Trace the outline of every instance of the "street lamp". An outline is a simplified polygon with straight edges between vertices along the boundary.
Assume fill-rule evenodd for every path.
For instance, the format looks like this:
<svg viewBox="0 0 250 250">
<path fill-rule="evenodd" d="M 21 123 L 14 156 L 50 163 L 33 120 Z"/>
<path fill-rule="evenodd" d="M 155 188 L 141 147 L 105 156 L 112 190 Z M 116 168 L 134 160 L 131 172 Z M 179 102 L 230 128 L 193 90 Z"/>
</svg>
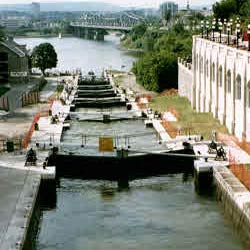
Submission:
<svg viewBox="0 0 250 250">
<path fill-rule="evenodd" d="M 221 35 L 223 26 L 221 21 L 220 23 L 219 21 L 219 36 L 220 34 L 219 39 L 219 43 L 221 43 Z"/>
<path fill-rule="evenodd" d="M 227 45 L 231 44 L 230 43 L 230 34 L 231 28 L 231 24 L 229 21 L 227 24 Z"/>
<path fill-rule="evenodd" d="M 208 40 L 209 27 L 209 21 L 206 21 L 206 37 Z"/>
<path fill-rule="evenodd" d="M 233 33 L 233 19 L 230 19 L 230 35 L 234 34 Z"/>
<path fill-rule="evenodd" d="M 216 25 L 216 21 L 217 20 L 213 19 L 212 26 L 212 40 L 215 41 L 214 33 L 215 31 Z"/>
<path fill-rule="evenodd" d="M 227 19 L 224 19 L 223 27 L 224 29 L 224 33 L 226 33 L 227 27 Z"/>
<path fill-rule="evenodd" d="M 248 43 L 248 51 L 250 51 L 250 24 L 248 24 L 247 29 Z"/>
<path fill-rule="evenodd" d="M 203 39 L 203 31 L 204 25 L 204 21 L 202 19 L 201 23 L 200 28 L 201 26 L 202 37 Z"/>
<path fill-rule="evenodd" d="M 236 45 L 237 49 L 239 46 L 239 42 L 240 28 L 240 23 L 237 23 L 236 26 Z"/>
</svg>

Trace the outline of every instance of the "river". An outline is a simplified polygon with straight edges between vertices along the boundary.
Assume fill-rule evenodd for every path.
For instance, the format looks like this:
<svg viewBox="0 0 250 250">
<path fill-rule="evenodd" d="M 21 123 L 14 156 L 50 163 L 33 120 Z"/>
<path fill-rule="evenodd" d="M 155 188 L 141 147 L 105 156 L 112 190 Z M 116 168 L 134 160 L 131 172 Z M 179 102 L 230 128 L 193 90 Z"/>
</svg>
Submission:
<svg viewBox="0 0 250 250">
<path fill-rule="evenodd" d="M 240 240 L 234 231 L 229 219 L 225 218 L 222 210 L 214 196 L 200 196 L 195 192 L 192 175 L 181 173 L 177 174 L 169 174 L 130 181 L 128 189 L 121 190 L 116 182 L 110 181 L 74 179 L 60 178 L 56 192 L 57 198 L 56 207 L 42 212 L 40 227 L 37 239 L 37 250 L 108 250 L 113 249 L 126 250 L 130 249 L 137 250 L 187 250 L 206 250 L 210 249 L 219 250 L 237 250 L 244 249 Z M 72 70 L 76 68 L 82 68 L 87 73 L 90 69 L 100 73 L 104 68 L 121 69 L 122 65 L 126 65 L 125 69 L 129 70 L 136 59 L 117 49 L 119 38 L 110 35 L 105 42 L 88 41 L 76 38 L 65 38 L 61 39 L 55 38 L 41 38 L 15 39 L 20 43 L 25 43 L 30 49 L 42 42 L 49 42 L 54 45 L 58 55 L 58 69 L 63 70 Z M 132 132 L 125 126 L 124 130 L 128 133 Z M 90 130 L 95 129 L 100 125 L 92 126 Z M 141 138 L 141 144 L 145 138 Z"/>
<path fill-rule="evenodd" d="M 91 70 L 97 73 L 101 73 L 103 69 L 130 70 L 133 64 L 136 59 L 130 56 L 127 52 L 117 49 L 119 42 L 120 38 L 114 35 L 105 36 L 105 41 L 92 41 L 71 37 L 67 37 L 60 39 L 56 37 L 54 38 L 17 38 L 14 40 L 21 44 L 26 44 L 28 49 L 31 50 L 36 46 L 42 43 L 48 42 L 52 44 L 57 52 L 58 58 L 58 62 L 57 69 L 61 71 L 75 70 L 77 68 L 81 68 L 85 74 Z"/>
</svg>

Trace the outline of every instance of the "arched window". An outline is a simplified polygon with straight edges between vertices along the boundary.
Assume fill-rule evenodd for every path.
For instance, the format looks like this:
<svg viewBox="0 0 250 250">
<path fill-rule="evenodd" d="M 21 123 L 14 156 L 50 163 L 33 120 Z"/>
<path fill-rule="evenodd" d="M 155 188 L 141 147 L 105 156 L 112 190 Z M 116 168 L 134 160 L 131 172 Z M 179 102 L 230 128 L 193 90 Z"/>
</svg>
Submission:
<svg viewBox="0 0 250 250">
<path fill-rule="evenodd" d="M 215 64 L 213 62 L 212 67 L 212 81 L 215 81 Z"/>
<path fill-rule="evenodd" d="M 222 70 L 222 66 L 220 66 L 219 69 L 219 86 L 222 87 L 223 79 Z"/>
<path fill-rule="evenodd" d="M 196 67 L 198 71 L 199 60 L 199 57 L 197 53 L 196 60 Z"/>
<path fill-rule="evenodd" d="M 236 99 L 239 100 L 241 99 L 241 76 L 239 75 L 237 75 L 236 82 Z"/>
<path fill-rule="evenodd" d="M 248 102 L 248 108 L 250 108 L 250 81 L 249 81 L 247 86 L 247 90 Z"/>
<path fill-rule="evenodd" d="M 231 72 L 232 71 L 228 70 L 227 75 L 227 92 L 230 93 L 231 93 Z"/>
<path fill-rule="evenodd" d="M 209 67 L 208 60 L 206 60 L 206 76 L 209 77 Z"/>
<path fill-rule="evenodd" d="M 203 57 L 201 57 L 200 60 L 200 73 L 203 73 Z"/>
</svg>

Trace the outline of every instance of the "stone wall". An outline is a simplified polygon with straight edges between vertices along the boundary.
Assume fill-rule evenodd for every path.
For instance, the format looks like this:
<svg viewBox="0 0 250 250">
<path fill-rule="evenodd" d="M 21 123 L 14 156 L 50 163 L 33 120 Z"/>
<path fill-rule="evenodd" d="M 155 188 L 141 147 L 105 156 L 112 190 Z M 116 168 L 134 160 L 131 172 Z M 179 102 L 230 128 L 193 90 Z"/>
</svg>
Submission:
<svg viewBox="0 0 250 250">
<path fill-rule="evenodd" d="M 212 112 L 214 117 L 219 119 L 219 121 L 227 127 L 230 133 L 236 135 L 239 140 L 245 139 L 250 142 L 250 52 L 242 50 L 223 44 L 204 39 L 198 36 L 193 36 L 193 51 L 192 55 L 193 69 L 193 81 L 192 90 L 193 96 L 191 100 L 192 106 L 199 112 Z"/>
<path fill-rule="evenodd" d="M 192 65 L 184 60 L 179 58 L 178 61 L 178 92 L 180 96 L 187 97 L 191 103 L 191 97 L 192 97 L 191 93 L 193 78 Z"/>
</svg>

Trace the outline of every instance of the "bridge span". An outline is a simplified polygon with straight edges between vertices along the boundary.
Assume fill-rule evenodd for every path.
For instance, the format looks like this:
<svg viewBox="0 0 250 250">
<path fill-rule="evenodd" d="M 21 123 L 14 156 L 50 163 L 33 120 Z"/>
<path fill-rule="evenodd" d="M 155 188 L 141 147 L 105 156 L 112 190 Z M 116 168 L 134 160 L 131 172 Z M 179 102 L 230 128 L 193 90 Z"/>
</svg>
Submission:
<svg viewBox="0 0 250 250">
<path fill-rule="evenodd" d="M 72 29 L 74 35 L 78 37 L 86 39 L 102 41 L 104 40 L 104 37 L 107 33 L 107 31 L 114 31 L 129 32 L 133 28 L 132 26 L 120 25 L 108 25 L 92 24 L 81 22 L 72 22 L 70 25 Z"/>
</svg>

